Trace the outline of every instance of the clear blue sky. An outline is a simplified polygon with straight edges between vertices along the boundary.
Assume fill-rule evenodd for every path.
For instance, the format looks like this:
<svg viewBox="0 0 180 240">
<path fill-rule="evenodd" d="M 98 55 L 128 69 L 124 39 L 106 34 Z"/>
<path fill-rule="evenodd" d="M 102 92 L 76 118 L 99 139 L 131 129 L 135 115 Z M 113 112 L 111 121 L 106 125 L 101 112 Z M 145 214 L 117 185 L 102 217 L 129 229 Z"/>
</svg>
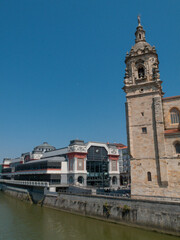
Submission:
<svg viewBox="0 0 180 240">
<path fill-rule="evenodd" d="M 180 0 L 149 1 L 139 0 L 19 0 L 0 0 L 0 7 L 0 117 L 0 161 L 5 157 L 17 157 L 23 152 L 30 151 L 37 145 L 45 141 L 57 147 L 63 147 L 68 145 L 70 140 L 78 138 L 86 141 L 119 142 L 126 144 L 125 101 L 125 95 L 122 90 L 125 66 L 124 62 L 126 53 L 134 43 L 134 34 L 137 24 L 137 15 L 141 14 L 142 24 L 146 32 L 146 41 L 155 46 L 159 55 L 160 67 L 160 74 L 166 96 L 180 95 Z"/>
</svg>

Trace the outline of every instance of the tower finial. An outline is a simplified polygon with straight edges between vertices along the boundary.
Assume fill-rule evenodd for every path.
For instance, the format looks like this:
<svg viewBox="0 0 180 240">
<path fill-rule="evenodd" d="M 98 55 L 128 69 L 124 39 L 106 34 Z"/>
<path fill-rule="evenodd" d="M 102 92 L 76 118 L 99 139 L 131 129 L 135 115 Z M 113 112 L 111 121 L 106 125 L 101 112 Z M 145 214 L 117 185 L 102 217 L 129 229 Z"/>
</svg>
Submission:
<svg viewBox="0 0 180 240">
<path fill-rule="evenodd" d="M 136 37 L 135 42 L 137 43 L 138 42 L 142 42 L 146 41 L 145 38 L 145 32 L 141 24 L 141 22 L 140 13 L 137 18 L 138 20 L 138 25 L 136 29 L 135 35 Z"/>
<path fill-rule="evenodd" d="M 141 22 L 140 13 L 137 18 L 138 18 L 138 26 L 141 26 Z"/>
</svg>

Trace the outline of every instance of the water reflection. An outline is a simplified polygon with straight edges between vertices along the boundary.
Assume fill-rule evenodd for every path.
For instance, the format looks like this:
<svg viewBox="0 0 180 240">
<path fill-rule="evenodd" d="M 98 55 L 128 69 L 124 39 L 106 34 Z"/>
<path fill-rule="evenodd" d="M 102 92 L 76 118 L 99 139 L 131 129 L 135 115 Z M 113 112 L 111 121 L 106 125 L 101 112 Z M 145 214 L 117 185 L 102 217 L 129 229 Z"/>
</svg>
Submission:
<svg viewBox="0 0 180 240">
<path fill-rule="evenodd" d="M 118 240 L 177 240 L 178 238 L 166 235 L 154 233 L 154 232 L 140 230 L 135 228 L 125 227 L 117 224 L 113 224 L 104 222 L 67 213 L 56 210 L 46 208 L 42 208 L 38 206 L 32 205 L 12 198 L 1 193 L 0 194 L 0 239 L 5 240 L 66 240 L 111 240 L 109 239 Z"/>
</svg>

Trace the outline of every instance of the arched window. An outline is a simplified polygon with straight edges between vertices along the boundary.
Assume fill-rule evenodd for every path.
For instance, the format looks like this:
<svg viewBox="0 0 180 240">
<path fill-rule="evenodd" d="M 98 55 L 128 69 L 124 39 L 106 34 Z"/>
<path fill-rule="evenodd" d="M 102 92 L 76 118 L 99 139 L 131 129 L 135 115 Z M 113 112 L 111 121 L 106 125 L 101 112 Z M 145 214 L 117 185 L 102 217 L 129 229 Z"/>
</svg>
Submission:
<svg viewBox="0 0 180 240">
<path fill-rule="evenodd" d="M 147 175 L 148 181 L 152 181 L 151 172 L 147 172 Z"/>
<path fill-rule="evenodd" d="M 69 182 L 71 185 L 74 181 L 73 177 L 71 175 L 69 178 Z"/>
<path fill-rule="evenodd" d="M 173 146 L 175 146 L 175 150 L 177 154 L 180 154 L 180 143 L 178 142 Z"/>
<path fill-rule="evenodd" d="M 78 179 L 78 183 L 83 184 L 84 182 L 84 178 L 81 176 L 79 176 Z"/>
<path fill-rule="evenodd" d="M 144 72 L 144 68 L 142 66 L 138 68 L 138 77 L 140 78 L 144 78 L 145 73 Z"/>
<path fill-rule="evenodd" d="M 113 176 L 112 181 L 113 186 L 114 185 L 117 184 L 117 177 L 115 176 Z"/>
<path fill-rule="evenodd" d="M 171 124 L 176 124 L 180 123 L 180 119 L 179 112 L 176 108 L 173 108 L 170 112 L 171 120 Z"/>
</svg>

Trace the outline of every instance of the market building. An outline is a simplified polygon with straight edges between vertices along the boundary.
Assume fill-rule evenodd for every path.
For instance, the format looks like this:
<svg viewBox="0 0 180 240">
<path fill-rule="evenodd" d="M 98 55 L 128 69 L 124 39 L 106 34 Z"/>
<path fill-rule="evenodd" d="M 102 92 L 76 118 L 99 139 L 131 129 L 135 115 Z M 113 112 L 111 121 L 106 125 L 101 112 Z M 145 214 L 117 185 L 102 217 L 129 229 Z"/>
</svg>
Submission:
<svg viewBox="0 0 180 240">
<path fill-rule="evenodd" d="M 96 187 L 110 187 L 117 188 L 119 185 L 119 155 L 118 148 L 113 145 L 103 143 L 91 142 L 86 143 L 81 140 L 72 140 L 68 146 L 64 148 L 57 149 L 45 142 L 41 145 L 34 148 L 32 152 L 24 153 L 19 158 L 13 159 L 5 159 L 4 163 L 7 167 L 2 169 L 2 178 L 7 179 L 30 181 L 46 181 L 52 184 L 69 185 Z"/>
</svg>

